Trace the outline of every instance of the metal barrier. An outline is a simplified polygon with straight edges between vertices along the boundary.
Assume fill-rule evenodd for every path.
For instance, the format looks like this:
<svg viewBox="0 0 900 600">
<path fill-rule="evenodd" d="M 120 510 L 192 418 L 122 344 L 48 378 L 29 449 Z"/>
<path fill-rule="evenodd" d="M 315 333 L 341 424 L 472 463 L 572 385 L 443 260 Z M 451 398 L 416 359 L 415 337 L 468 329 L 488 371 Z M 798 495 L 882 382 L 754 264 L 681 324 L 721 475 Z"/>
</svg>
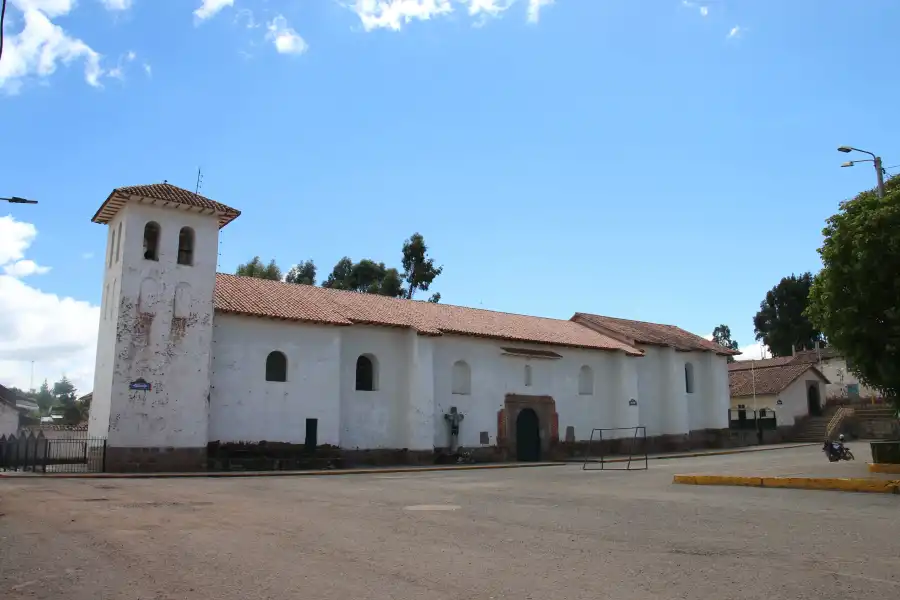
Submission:
<svg viewBox="0 0 900 600">
<path fill-rule="evenodd" d="M 43 431 L 36 434 L 29 432 L 18 435 L 0 436 L 0 469 L 10 471 L 26 471 L 51 473 L 66 472 L 105 472 L 106 439 L 85 437 L 51 438 L 45 437 Z"/>
<path fill-rule="evenodd" d="M 583 470 L 648 470 L 648 457 L 645 426 L 637 426 L 635 427 L 613 428 L 596 428 L 592 430 L 587 449 L 587 455 L 583 464 Z M 615 454 L 611 452 L 607 453 L 606 446 L 612 446 L 617 439 L 621 445 L 625 445 L 626 452 Z M 614 437 L 609 434 L 604 441 L 604 432 L 611 434 L 618 431 L 629 431 L 632 435 Z M 591 450 L 596 445 L 599 449 L 599 459 L 594 459 Z M 588 463 L 600 464 L 600 469 L 588 469 Z M 632 466 L 633 462 L 641 461 L 641 457 L 643 461 L 643 466 Z M 627 451 L 627 461 L 623 459 Z M 626 465 L 624 466 L 606 466 L 608 465 Z"/>
</svg>

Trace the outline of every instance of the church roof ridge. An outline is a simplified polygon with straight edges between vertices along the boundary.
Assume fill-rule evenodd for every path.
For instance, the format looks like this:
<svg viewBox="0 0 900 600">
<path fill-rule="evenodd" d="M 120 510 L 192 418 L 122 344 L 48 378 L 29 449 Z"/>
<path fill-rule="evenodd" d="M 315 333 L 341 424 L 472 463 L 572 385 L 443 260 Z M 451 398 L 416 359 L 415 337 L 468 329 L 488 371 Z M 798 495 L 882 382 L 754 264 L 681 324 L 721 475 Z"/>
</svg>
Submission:
<svg viewBox="0 0 900 600">
<path fill-rule="evenodd" d="M 460 334 L 527 343 L 535 343 L 616 351 L 620 350 L 632 356 L 642 356 L 643 352 L 626 343 L 569 320 L 527 315 L 454 305 L 396 298 L 358 292 L 216 273 L 215 308 L 220 312 L 304 322 L 340 325 L 366 324 L 410 328 L 424 335 Z"/>
</svg>

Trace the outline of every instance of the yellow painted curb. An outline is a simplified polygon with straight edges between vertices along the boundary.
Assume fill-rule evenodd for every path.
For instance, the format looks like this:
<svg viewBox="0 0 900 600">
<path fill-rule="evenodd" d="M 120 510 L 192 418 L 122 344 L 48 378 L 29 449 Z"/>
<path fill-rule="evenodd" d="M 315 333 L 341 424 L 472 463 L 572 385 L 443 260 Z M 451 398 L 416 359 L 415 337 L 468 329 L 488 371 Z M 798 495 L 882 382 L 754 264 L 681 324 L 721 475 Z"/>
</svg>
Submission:
<svg viewBox="0 0 900 600">
<path fill-rule="evenodd" d="M 868 470 L 873 473 L 896 474 L 900 474 L 900 464 L 874 463 L 868 463 Z"/>
<path fill-rule="evenodd" d="M 744 476 L 702 475 L 675 475 L 672 483 L 681 484 L 754 487 L 855 492 L 900 494 L 900 481 L 881 480 L 862 478 L 825 478 L 803 477 L 766 477 Z"/>
</svg>

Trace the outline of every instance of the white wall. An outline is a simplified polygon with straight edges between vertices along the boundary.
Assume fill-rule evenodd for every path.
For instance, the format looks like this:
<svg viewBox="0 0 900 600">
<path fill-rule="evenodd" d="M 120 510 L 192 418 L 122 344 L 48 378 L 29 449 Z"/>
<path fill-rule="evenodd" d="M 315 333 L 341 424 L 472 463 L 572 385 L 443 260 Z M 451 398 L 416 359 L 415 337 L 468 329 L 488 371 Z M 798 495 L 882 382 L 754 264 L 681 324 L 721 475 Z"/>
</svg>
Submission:
<svg viewBox="0 0 900 600">
<path fill-rule="evenodd" d="M 681 434 L 700 429 L 722 429 L 728 427 L 729 390 L 728 385 L 727 358 L 708 352 L 678 352 L 671 348 L 665 347 L 642 345 L 645 356 L 636 363 L 638 372 L 638 391 L 640 414 L 640 424 L 646 426 L 648 436 L 667 434 Z M 693 393 L 688 393 L 686 388 L 685 367 L 689 362 L 693 367 Z"/>
<path fill-rule="evenodd" d="M 636 393 L 636 371 L 627 371 L 628 365 L 643 359 L 626 357 L 620 352 L 626 370 L 624 375 L 617 369 L 616 353 L 559 347 L 552 348 L 562 359 L 543 359 L 504 355 L 501 346 L 532 347 L 526 344 L 514 344 L 469 337 L 445 335 L 434 340 L 434 446 L 449 446 L 449 428 L 443 416 L 454 406 L 466 416 L 460 427 L 460 446 L 479 447 L 481 431 L 489 432 L 491 446 L 496 444 L 498 413 L 504 406 L 506 394 L 535 395 L 548 395 L 554 398 L 559 419 L 559 436 L 564 437 L 567 426 L 574 426 L 576 439 L 588 440 L 592 429 L 621 426 L 628 423 L 630 393 Z M 467 362 L 471 371 L 471 395 L 452 394 L 452 365 L 459 360 Z M 593 370 L 594 386 L 592 395 L 580 395 L 578 385 L 580 369 L 585 364 Z M 525 364 L 532 369 L 532 386 L 525 385 Z M 613 420 L 618 404 L 623 421 Z M 620 380 L 629 376 L 633 381 L 624 385 Z"/>
<path fill-rule="evenodd" d="M 820 402 L 823 408 L 825 400 L 824 393 L 824 385 L 819 378 L 808 373 L 794 381 L 783 391 L 777 395 L 775 408 L 778 426 L 786 426 L 793 425 L 797 418 L 803 417 L 809 414 L 808 406 L 807 387 L 813 383 L 819 386 L 819 394 Z M 782 406 L 777 405 L 778 398 L 782 401 Z"/>
<path fill-rule="evenodd" d="M 409 405 L 411 336 L 415 334 L 405 329 L 355 325 L 341 329 L 340 400 L 341 428 L 340 437 L 342 449 L 408 448 L 407 409 Z M 355 389 L 356 361 L 363 353 L 375 357 L 377 389 L 373 391 L 359 391 Z"/>
<path fill-rule="evenodd" d="M 13 407 L 4 402 L 0 402 L 0 436 L 6 435 L 7 436 L 17 434 L 19 423 L 19 411 Z"/>
<path fill-rule="evenodd" d="M 99 408 L 90 423 L 91 434 L 102 434 L 107 425 L 110 447 L 205 447 L 207 440 L 210 354 L 212 335 L 212 302 L 218 253 L 218 224 L 215 216 L 156 206 L 132 203 L 125 206 L 109 226 L 118 232 L 119 220 L 123 225 L 120 241 L 120 261 L 107 271 L 103 288 L 111 290 L 100 328 L 93 403 Z M 195 232 L 194 265 L 177 265 L 178 236 L 182 226 L 192 227 Z M 158 261 L 144 260 L 143 255 L 143 235 L 145 223 L 152 220 L 161 226 Z M 128 384 L 141 377 L 152 384 L 151 392 L 131 391 Z M 153 315 L 149 330 L 142 335 L 139 324 L 141 313 Z M 175 315 L 185 318 L 183 332 L 176 326 Z"/>
<path fill-rule="evenodd" d="M 209 441 L 254 443 L 264 441 L 301 444 L 305 442 L 306 419 L 317 419 L 318 444 L 338 445 L 340 440 L 340 391 L 341 327 L 308 325 L 300 326 L 272 320 L 217 313 L 214 322 L 212 368 L 209 410 Z M 266 382 L 266 359 L 271 351 L 281 351 L 287 358 L 287 382 Z"/>
</svg>

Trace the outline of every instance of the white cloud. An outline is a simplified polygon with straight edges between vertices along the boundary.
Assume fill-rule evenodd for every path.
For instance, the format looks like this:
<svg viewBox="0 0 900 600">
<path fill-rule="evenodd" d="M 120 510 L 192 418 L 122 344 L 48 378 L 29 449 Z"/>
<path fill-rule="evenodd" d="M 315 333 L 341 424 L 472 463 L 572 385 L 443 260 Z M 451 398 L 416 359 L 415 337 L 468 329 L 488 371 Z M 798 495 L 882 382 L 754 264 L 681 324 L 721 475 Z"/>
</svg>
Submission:
<svg viewBox="0 0 900 600">
<path fill-rule="evenodd" d="M 202 0 L 202 4 L 193 13 L 199 22 L 211 18 L 226 7 L 233 7 L 234 4 L 234 0 Z"/>
<path fill-rule="evenodd" d="M 538 23 L 541 9 L 542 7 L 554 4 L 555 0 L 529 0 L 527 12 L 527 20 L 531 23 Z"/>
<path fill-rule="evenodd" d="M 277 15 L 267 26 L 268 32 L 265 38 L 273 42 L 278 52 L 284 54 L 301 54 L 308 49 L 308 45 L 296 31 L 290 27 L 286 19 L 282 15 Z"/>
<path fill-rule="evenodd" d="M 4 385 L 28 388 L 31 381 L 31 365 L 34 360 L 34 382 L 37 387 L 45 378 L 52 382 L 67 374 L 82 394 L 92 390 L 93 374 L 100 309 L 88 303 L 44 292 L 23 282 L 21 277 L 44 272 L 31 260 L 23 257 L 37 235 L 37 229 L 32 225 L 7 216 L 0 218 L 0 266 L 5 274 L 0 274 L 0 347 L 0 380 Z"/>
<path fill-rule="evenodd" d="M 81 258 L 87 260 L 92 259 L 94 256 L 95 255 L 91 252 L 84 252 L 86 253 L 82 253 Z"/>
<path fill-rule="evenodd" d="M 755 342 L 744 346 L 740 346 L 739 350 L 742 354 L 734 358 L 739 361 L 750 360 L 760 360 L 764 358 L 771 358 L 772 355 L 768 348 L 763 345 L 762 342 Z"/>
<path fill-rule="evenodd" d="M 241 24 L 242 21 L 247 29 L 259 28 L 260 24 L 256 22 L 253 12 L 248 9 L 244 8 L 239 10 L 238 10 L 235 16 L 235 23 Z"/>
<path fill-rule="evenodd" d="M 129 63 L 134 61 L 137 57 L 136 53 L 133 51 L 129 51 L 126 55 L 120 56 L 115 67 L 107 71 L 106 75 L 110 77 L 122 80 L 124 79 L 124 63 L 128 62 Z"/>
<path fill-rule="evenodd" d="M 727 36 L 728 39 L 738 38 L 743 34 L 744 30 L 741 26 L 735 25 L 729 32 Z"/>
<path fill-rule="evenodd" d="M 129 9 L 132 5 L 132 0 L 100 0 L 106 9 L 113 11 L 124 11 Z"/>
<path fill-rule="evenodd" d="M 152 68 L 150 64 L 148 63 L 144 63 L 143 66 L 144 70 L 148 77 L 152 75 Z"/>
<path fill-rule="evenodd" d="M 457 6 L 466 8 L 467 15 L 479 19 L 475 24 L 483 24 L 485 18 L 499 16 L 520 0 L 345 0 L 344 4 L 358 15 L 366 31 L 383 28 L 398 31 L 405 25 L 413 21 L 425 21 L 452 14 Z M 529 22 L 538 23 L 540 8 L 553 4 L 555 0 L 527 0 L 527 16 Z"/>
<path fill-rule="evenodd" d="M 697 9 L 701 16 L 705 17 L 709 15 L 709 10 L 708 6 L 689 0 L 682 0 L 682 6 L 692 9 Z"/>
<path fill-rule="evenodd" d="M 84 62 L 84 78 L 90 86 L 99 87 L 103 70 L 100 65 L 101 55 L 81 40 L 72 36 L 50 19 L 68 14 L 74 7 L 74 0 L 10 0 L 10 6 L 21 12 L 23 26 L 19 34 L 7 35 L 4 45 L 3 59 L 0 63 L 0 88 L 9 93 L 17 93 L 26 79 L 33 77 L 44 78 L 54 74 L 59 64 L 68 65 L 75 61 Z"/>
</svg>

